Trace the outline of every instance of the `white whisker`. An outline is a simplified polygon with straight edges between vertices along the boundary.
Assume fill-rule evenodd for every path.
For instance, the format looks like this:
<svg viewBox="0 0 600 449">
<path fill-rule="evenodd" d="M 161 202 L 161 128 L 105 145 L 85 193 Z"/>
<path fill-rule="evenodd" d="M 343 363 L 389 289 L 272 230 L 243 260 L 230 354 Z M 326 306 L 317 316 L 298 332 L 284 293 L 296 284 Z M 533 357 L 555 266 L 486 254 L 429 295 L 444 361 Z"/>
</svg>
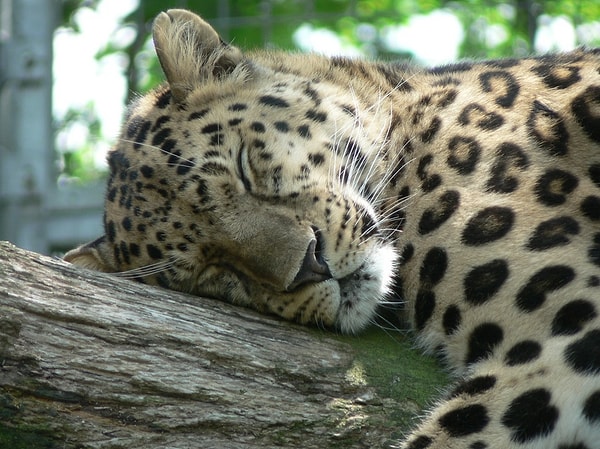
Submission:
<svg viewBox="0 0 600 449">
<path fill-rule="evenodd" d="M 156 263 L 119 272 L 113 273 L 114 275 L 122 278 L 131 279 L 140 277 L 144 277 L 154 275 L 166 271 L 173 266 L 174 261 L 170 260 L 165 260 Z"/>
<path fill-rule="evenodd" d="M 154 145 L 148 144 L 142 142 L 126 139 L 120 139 L 120 141 L 123 142 L 142 146 L 151 149 L 157 150 L 167 155 L 175 157 L 182 161 L 190 164 L 194 164 L 194 161 L 183 157 L 172 152 L 165 150 L 162 148 Z M 165 165 L 169 165 L 168 163 Z"/>
</svg>

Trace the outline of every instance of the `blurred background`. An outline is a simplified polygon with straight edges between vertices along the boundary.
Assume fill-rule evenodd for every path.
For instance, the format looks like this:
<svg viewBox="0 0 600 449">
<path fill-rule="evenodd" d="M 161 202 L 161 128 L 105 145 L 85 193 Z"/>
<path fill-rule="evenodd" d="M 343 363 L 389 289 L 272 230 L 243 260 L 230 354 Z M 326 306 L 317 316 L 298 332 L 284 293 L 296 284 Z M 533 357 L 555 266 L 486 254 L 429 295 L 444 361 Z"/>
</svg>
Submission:
<svg viewBox="0 0 600 449">
<path fill-rule="evenodd" d="M 503 1 L 481 0 L 456 1 L 424 0 L 0 0 L 0 240 L 8 240 L 24 248 L 47 254 L 57 254 L 102 234 L 102 211 L 106 171 L 105 156 L 118 133 L 123 111 L 128 101 L 156 86 L 162 78 L 149 35 L 152 21 L 157 13 L 168 8 L 187 8 L 199 13 L 216 28 L 224 39 L 242 48 L 271 48 L 393 60 L 409 59 L 426 66 L 448 63 L 461 58 L 520 56 L 572 49 L 580 45 L 600 46 L 600 2 L 589 0 L 554 1 L 510 0 Z"/>
</svg>

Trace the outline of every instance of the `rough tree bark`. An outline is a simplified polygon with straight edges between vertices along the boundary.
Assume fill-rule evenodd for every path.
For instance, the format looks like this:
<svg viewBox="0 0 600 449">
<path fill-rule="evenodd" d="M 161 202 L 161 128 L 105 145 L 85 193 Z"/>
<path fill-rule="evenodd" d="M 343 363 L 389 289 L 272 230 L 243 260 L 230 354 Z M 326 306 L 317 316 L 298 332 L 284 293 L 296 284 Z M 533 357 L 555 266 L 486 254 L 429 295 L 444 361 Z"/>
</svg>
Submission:
<svg viewBox="0 0 600 449">
<path fill-rule="evenodd" d="M 167 291 L 75 268 L 64 262 L 21 250 L 8 243 L 0 243 L 0 447 L 121 448 L 260 448 L 394 447 L 392 435 L 398 436 L 398 423 L 418 409 L 417 398 L 397 399 L 387 389 L 375 387 L 357 359 L 356 338 L 342 339 L 323 331 L 307 329 L 220 302 Z M 384 343 L 400 351 L 398 341 L 384 335 Z M 400 379 L 394 377 L 398 383 L 414 382 L 420 375 L 410 379 Z"/>
</svg>

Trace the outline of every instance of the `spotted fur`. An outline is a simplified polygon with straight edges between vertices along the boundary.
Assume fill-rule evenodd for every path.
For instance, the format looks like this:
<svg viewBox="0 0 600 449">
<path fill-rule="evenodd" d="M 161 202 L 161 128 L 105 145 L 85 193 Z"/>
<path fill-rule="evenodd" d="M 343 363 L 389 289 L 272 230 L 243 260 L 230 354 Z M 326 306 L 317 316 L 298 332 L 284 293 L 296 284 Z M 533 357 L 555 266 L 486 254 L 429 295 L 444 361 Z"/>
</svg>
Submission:
<svg viewBox="0 0 600 449">
<path fill-rule="evenodd" d="M 425 351 L 440 353 L 462 379 L 403 444 L 406 449 L 445 448 L 600 448 L 600 52 L 592 49 L 535 58 L 460 63 L 426 70 L 395 64 L 268 52 L 244 53 L 224 43 L 210 26 L 189 11 L 173 10 L 159 15 L 154 24 L 155 46 L 168 83 L 131 105 L 117 147 L 110 153 L 104 236 L 67 254 L 67 261 L 170 288 L 232 301 L 303 323 L 357 332 L 373 320 L 381 303 L 398 297 L 406 303 L 403 312 Z"/>
</svg>

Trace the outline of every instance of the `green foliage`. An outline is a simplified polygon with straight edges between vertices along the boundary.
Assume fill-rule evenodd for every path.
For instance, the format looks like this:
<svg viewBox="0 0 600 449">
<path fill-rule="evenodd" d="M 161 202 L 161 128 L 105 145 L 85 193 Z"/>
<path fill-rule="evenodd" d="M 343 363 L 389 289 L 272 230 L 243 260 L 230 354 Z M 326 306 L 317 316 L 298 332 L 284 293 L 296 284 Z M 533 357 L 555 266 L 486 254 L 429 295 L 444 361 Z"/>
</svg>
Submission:
<svg viewBox="0 0 600 449">
<path fill-rule="evenodd" d="M 4 448 L 19 449 L 58 449 L 65 446 L 54 439 L 44 435 L 46 432 L 33 429 L 24 430 L 7 426 L 1 423 L 0 424 L 0 447 Z"/>
<path fill-rule="evenodd" d="M 55 122 L 55 128 L 58 136 L 67 136 L 72 132 L 74 127 L 85 127 L 88 133 L 89 139 L 84 143 L 75 151 L 62 151 L 59 155 L 59 170 L 62 174 L 67 176 L 72 179 L 82 180 L 87 182 L 95 180 L 103 176 L 103 171 L 97 168 L 95 161 L 96 142 L 101 140 L 102 136 L 102 125 L 101 120 L 98 116 L 92 103 L 88 103 L 84 109 L 69 109 L 65 116 Z"/>
<path fill-rule="evenodd" d="M 374 406 L 386 408 L 387 422 L 378 423 L 379 427 L 389 427 L 390 434 L 394 434 L 399 437 L 414 425 L 414 417 L 416 413 L 431 406 L 449 382 L 449 377 L 435 360 L 416 351 L 412 340 L 409 336 L 394 332 L 386 332 L 376 328 L 372 328 L 359 336 L 338 336 L 340 340 L 349 344 L 356 350 L 355 363 L 352 374 L 359 379 L 353 379 L 375 389 L 376 397 L 366 401 L 368 406 L 372 401 Z"/>
<path fill-rule="evenodd" d="M 13 425 L 4 424 L 22 413 L 21 405 L 10 393 L 0 394 L 0 448 L 23 449 L 55 449 L 63 446 L 61 443 L 51 436 L 49 429 L 43 429 L 33 423 Z"/>
<path fill-rule="evenodd" d="M 315 29 L 324 29 L 334 33 L 345 44 L 368 56 L 386 59 L 396 59 L 412 55 L 388 48 L 383 37 L 386 29 L 407 24 L 417 15 L 426 15 L 439 10 L 447 11 L 459 19 L 464 31 L 464 38 L 458 52 L 459 57 L 477 58 L 490 57 L 522 56 L 533 52 L 533 44 L 541 18 L 563 16 L 575 26 L 588 24 L 597 30 L 600 25 L 595 19 L 600 17 L 600 3 L 587 0 L 566 1 L 514 0 L 469 0 L 461 1 L 439 0 L 193 0 L 140 0 L 137 8 L 122 21 L 121 27 L 134 27 L 138 36 L 125 48 L 117 48 L 109 43 L 96 56 L 98 60 L 115 53 L 125 53 L 127 62 L 123 72 L 129 85 L 130 100 L 156 86 L 162 79 L 160 68 L 153 51 L 149 34 L 152 20 L 160 12 L 169 8 L 187 8 L 200 14 L 218 30 L 224 39 L 246 49 L 263 47 L 290 50 L 298 49 L 293 34 L 302 25 L 308 23 Z M 97 170 L 82 167 L 91 161 L 89 146 L 79 150 L 82 154 L 64 155 L 62 163 L 66 174 L 85 178 L 97 175 Z M 97 8 L 103 0 L 64 0 L 63 5 L 62 25 L 77 30 L 77 23 L 72 19 L 78 8 Z M 61 120 L 60 126 L 68 127 L 70 121 L 91 118 L 90 126 L 98 126 L 98 138 L 102 133 L 101 124 L 88 110 L 81 114 L 73 113 Z M 444 40 L 438 30 L 431 30 L 431 40 Z M 600 45 L 596 35 L 594 39 L 586 44 Z"/>
<path fill-rule="evenodd" d="M 83 7 L 87 7 L 96 8 L 98 4 L 101 0 L 63 0 L 62 3 L 61 26 L 64 26 L 72 28 L 77 31 L 79 30 L 77 23 L 73 19 L 74 14 L 79 8 Z"/>
</svg>

